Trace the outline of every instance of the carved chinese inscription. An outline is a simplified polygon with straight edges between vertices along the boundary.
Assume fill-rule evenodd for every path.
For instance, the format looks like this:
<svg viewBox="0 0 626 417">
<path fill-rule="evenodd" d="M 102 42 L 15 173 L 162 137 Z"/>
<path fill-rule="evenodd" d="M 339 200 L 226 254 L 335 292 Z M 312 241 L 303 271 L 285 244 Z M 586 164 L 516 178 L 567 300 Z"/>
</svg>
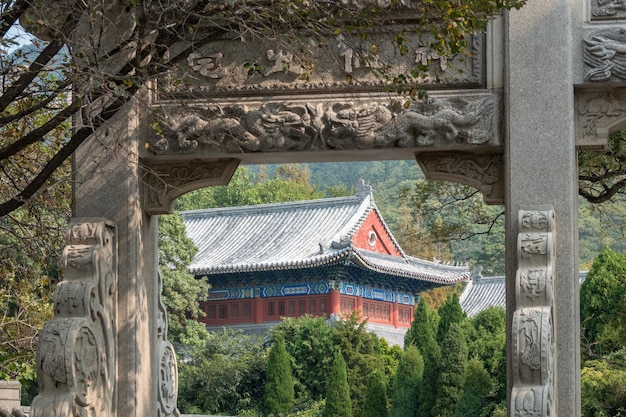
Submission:
<svg viewBox="0 0 626 417">
<path fill-rule="evenodd" d="M 217 39 L 189 56 L 187 65 L 159 80 L 157 101 L 181 97 L 226 97 L 244 92 L 246 96 L 265 96 L 268 91 L 288 93 L 305 91 L 327 93 L 330 88 L 335 92 L 381 91 L 393 84 L 392 80 L 401 74 L 405 77 L 411 74 L 416 67 L 420 69 L 420 76 L 411 81 L 422 85 L 453 88 L 482 87 L 486 84 L 484 66 L 484 37 L 477 35 L 471 38 L 472 56 L 441 56 L 429 47 L 433 40 L 426 34 L 415 34 L 409 25 L 389 25 L 368 30 L 364 37 L 355 34 L 345 33 L 305 45 L 294 42 L 271 43 L 258 40 L 243 42 L 238 39 Z M 394 37 L 398 33 L 404 33 L 401 51 Z"/>
<path fill-rule="evenodd" d="M 518 269 L 516 275 L 516 309 L 513 315 L 511 336 L 513 355 L 513 388 L 510 407 L 511 417 L 545 417 L 553 415 L 552 393 L 554 389 L 554 344 L 552 310 L 552 276 L 554 268 L 554 215 L 552 209 L 519 210 L 518 253 Z"/>
<path fill-rule="evenodd" d="M 73 219 L 68 230 L 68 242 L 63 255 L 65 280 L 58 284 L 54 296 L 55 319 L 46 324 L 40 335 L 37 357 L 37 366 L 39 394 L 33 401 L 30 414 L 35 417 L 84 417 L 96 415 L 115 416 L 115 388 L 116 360 L 115 345 L 117 257 L 117 247 L 114 227 L 103 219 Z"/>
</svg>

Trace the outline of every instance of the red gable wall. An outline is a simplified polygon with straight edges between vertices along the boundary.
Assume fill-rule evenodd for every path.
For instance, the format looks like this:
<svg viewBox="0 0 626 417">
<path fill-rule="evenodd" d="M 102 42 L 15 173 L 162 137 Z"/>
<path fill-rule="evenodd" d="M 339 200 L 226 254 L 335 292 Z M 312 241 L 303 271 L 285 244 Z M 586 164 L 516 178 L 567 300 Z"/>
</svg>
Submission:
<svg viewBox="0 0 626 417">
<path fill-rule="evenodd" d="M 375 211 L 372 210 L 361 227 L 356 233 L 353 238 L 353 245 L 356 247 L 388 255 L 401 256 L 401 253 L 397 249 Z M 375 235 L 375 239 L 371 237 Z"/>
</svg>

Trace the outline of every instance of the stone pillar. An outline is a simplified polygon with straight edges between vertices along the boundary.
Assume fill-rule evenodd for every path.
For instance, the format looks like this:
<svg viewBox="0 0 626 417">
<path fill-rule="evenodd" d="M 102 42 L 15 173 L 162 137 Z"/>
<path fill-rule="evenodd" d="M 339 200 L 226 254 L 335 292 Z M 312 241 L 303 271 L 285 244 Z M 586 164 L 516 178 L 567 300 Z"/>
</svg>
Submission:
<svg viewBox="0 0 626 417">
<path fill-rule="evenodd" d="M 507 372 L 510 408 L 515 406 L 511 397 L 515 361 L 522 353 L 514 340 L 523 334 L 513 334 L 514 313 L 517 309 L 515 277 L 519 267 L 517 257 L 517 237 L 521 230 L 518 217 L 520 209 L 551 206 L 554 210 L 555 230 L 553 321 L 555 352 L 555 363 L 553 367 L 554 394 L 544 399 L 552 404 L 543 404 L 539 414 L 533 414 L 522 406 L 521 415 L 543 415 L 551 406 L 557 416 L 580 416 L 579 305 L 577 223 L 577 164 L 574 129 L 574 96 L 572 66 L 572 53 L 577 46 L 572 42 L 573 22 L 572 2 L 568 0 L 528 1 L 521 9 L 506 14 L 505 37 L 506 52 L 505 59 L 505 119 L 506 133 L 505 162 L 506 166 L 507 296 L 508 355 Z M 509 416 L 517 415 L 515 409 L 509 409 Z"/>
<path fill-rule="evenodd" d="M 118 266 L 117 303 L 118 307 L 116 351 L 118 360 L 116 375 L 117 386 L 114 408 L 118 416 L 136 417 L 163 416 L 171 414 L 175 408 L 176 386 L 176 372 L 173 351 L 164 341 L 167 330 L 163 306 L 160 302 L 160 280 L 158 275 L 157 228 L 157 216 L 147 215 L 142 208 L 142 171 L 139 160 L 138 104 L 132 103 L 122 110 L 116 119 L 100 128 L 96 138 L 88 140 L 79 148 L 74 157 L 74 175 L 73 216 L 103 217 L 115 223 L 119 255 Z"/>
</svg>

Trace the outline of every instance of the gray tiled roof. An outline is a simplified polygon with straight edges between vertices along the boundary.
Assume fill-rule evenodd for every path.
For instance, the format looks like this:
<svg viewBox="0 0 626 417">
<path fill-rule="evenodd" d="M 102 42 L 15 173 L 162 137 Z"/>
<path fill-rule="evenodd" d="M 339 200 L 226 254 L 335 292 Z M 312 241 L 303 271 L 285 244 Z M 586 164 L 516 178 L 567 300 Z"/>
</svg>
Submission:
<svg viewBox="0 0 626 417">
<path fill-rule="evenodd" d="M 506 289 L 504 276 L 488 277 L 479 276 L 470 280 L 460 297 L 460 303 L 463 310 L 470 318 L 491 306 L 498 306 L 506 309 Z M 579 283 L 581 286 L 586 277 L 587 271 L 580 271 L 579 276 Z"/>
<path fill-rule="evenodd" d="M 486 277 L 474 278 L 469 281 L 461 296 L 459 301 L 464 312 L 470 317 L 475 315 L 491 306 L 497 306 L 505 308 L 506 304 L 505 276 L 498 276 L 496 277 Z"/>
<path fill-rule="evenodd" d="M 384 255 L 351 246 L 352 238 L 372 210 L 379 214 L 370 192 L 362 190 L 358 195 L 346 197 L 240 207 L 188 211 L 180 213 L 186 225 L 188 234 L 199 250 L 190 267 L 191 272 L 198 275 L 206 274 L 304 268 L 348 262 L 372 271 L 442 284 L 452 284 L 468 278 L 468 267 L 443 265 L 406 256 L 394 240 L 394 242 L 403 257 Z"/>
</svg>

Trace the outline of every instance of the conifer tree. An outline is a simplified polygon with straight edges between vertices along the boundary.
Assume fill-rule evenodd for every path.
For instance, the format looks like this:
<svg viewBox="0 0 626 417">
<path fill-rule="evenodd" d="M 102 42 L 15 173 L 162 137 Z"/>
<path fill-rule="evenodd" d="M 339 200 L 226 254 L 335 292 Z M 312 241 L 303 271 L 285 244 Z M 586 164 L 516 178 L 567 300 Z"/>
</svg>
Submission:
<svg viewBox="0 0 626 417">
<path fill-rule="evenodd" d="M 417 348 L 413 345 L 408 345 L 402 355 L 399 362 L 398 367 L 393 386 L 393 393 L 391 401 L 391 417 L 416 417 L 418 409 L 418 392 L 424 369 L 424 362 L 422 356 Z"/>
<path fill-rule="evenodd" d="M 292 377 L 289 357 L 286 351 L 284 339 L 280 338 L 276 338 L 269 355 L 266 371 L 266 379 L 264 395 L 264 405 L 266 414 L 277 416 L 285 414 L 292 410 L 294 403 L 294 385 Z"/>
<path fill-rule="evenodd" d="M 437 330 L 439 325 L 440 319 L 438 313 L 434 309 L 430 308 L 426 302 L 421 300 L 415 309 L 414 318 L 411 329 L 407 333 L 405 337 L 405 346 L 414 345 L 417 347 L 423 358 L 424 368 L 422 382 L 419 386 L 418 391 L 419 403 L 417 417 L 430 417 L 432 409 L 435 403 L 437 393 L 436 388 L 438 373 L 438 366 L 440 355 L 440 348 L 436 341 Z"/>
<path fill-rule="evenodd" d="M 363 417 L 388 417 L 389 414 L 388 409 L 388 401 L 386 383 L 385 378 L 382 372 L 374 371 L 369 377 L 366 389 L 363 412 Z"/>
<path fill-rule="evenodd" d="M 458 293 L 454 292 L 448 296 L 445 302 L 441 306 L 438 311 L 440 319 L 436 338 L 437 342 L 441 345 L 450 327 L 454 323 L 460 323 L 464 319 L 465 315 L 460 305 L 459 297 Z"/>
<path fill-rule="evenodd" d="M 328 379 L 326 402 L 322 417 L 352 417 L 352 407 L 347 377 L 346 364 L 341 352 L 337 352 L 334 359 Z"/>
<path fill-rule="evenodd" d="M 489 395 L 492 389 L 492 379 L 482 363 L 479 359 L 473 359 L 469 361 L 465 375 L 464 387 L 460 398 L 456 408 L 455 417 L 478 417 L 485 415 L 484 410 L 489 403 Z"/>
<path fill-rule="evenodd" d="M 443 341 L 441 348 L 440 370 L 437 382 L 437 395 L 434 408 L 432 410 L 432 417 L 453 417 L 455 413 L 457 405 L 462 393 L 465 371 L 467 364 L 467 360 L 468 350 L 464 332 L 458 323 L 452 323 Z"/>
</svg>

